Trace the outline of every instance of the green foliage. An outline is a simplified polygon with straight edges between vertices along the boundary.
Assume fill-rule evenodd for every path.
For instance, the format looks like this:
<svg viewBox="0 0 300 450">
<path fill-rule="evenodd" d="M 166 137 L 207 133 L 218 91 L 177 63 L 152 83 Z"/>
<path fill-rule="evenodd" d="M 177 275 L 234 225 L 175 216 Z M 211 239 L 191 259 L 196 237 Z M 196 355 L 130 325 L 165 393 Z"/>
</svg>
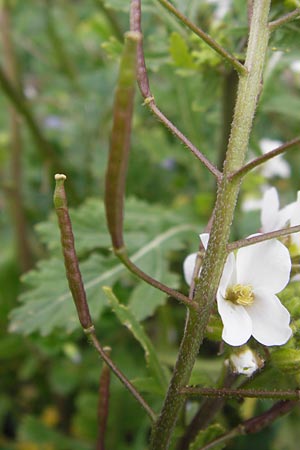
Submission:
<svg viewBox="0 0 300 450">
<path fill-rule="evenodd" d="M 189 450 L 197 450 L 209 443 L 215 439 L 221 436 L 225 431 L 224 427 L 219 424 L 215 424 L 210 426 L 205 430 L 200 431 L 197 436 L 193 443 L 189 446 Z M 216 450 L 222 450 L 226 446 L 225 442 L 217 445 L 216 444 L 213 448 Z"/>
<path fill-rule="evenodd" d="M 157 354 L 150 340 L 146 334 L 143 328 L 135 316 L 131 309 L 121 304 L 110 288 L 104 287 L 103 289 L 114 312 L 122 324 L 126 326 L 143 348 L 145 354 L 145 358 L 149 368 L 157 384 L 160 388 L 162 396 L 168 384 L 168 378 L 166 369 L 162 367 L 158 359 Z"/>
<path fill-rule="evenodd" d="M 115 85 L 124 32 L 129 28 L 129 0 L 97 0 L 93 2 L 33 1 L 11 0 L 11 29 L 20 77 L 28 105 L 43 135 L 53 148 L 54 160 L 37 146 L 24 118 L 19 119 L 22 145 L 20 164 L 22 169 L 20 178 L 12 172 L 14 161 L 10 123 L 11 104 L 1 89 L 0 132 L 1 213 L 0 218 L 0 324 L 1 393 L 0 398 L 0 448 L 11 450 L 89 450 L 94 448 L 97 435 L 97 396 L 101 362 L 82 334 L 65 277 L 58 226 L 52 211 L 53 174 L 66 167 L 68 179 L 66 186 L 78 255 L 91 311 L 100 340 L 112 348 L 113 358 L 136 387 L 141 390 L 155 411 L 159 410 L 169 374 L 174 365 L 184 326 L 185 308 L 130 274 L 112 253 L 102 199 Z M 182 277 L 182 262 L 185 256 L 198 248 L 198 235 L 205 227 L 212 211 L 215 197 L 215 181 L 186 149 L 150 114 L 137 92 L 134 118 L 125 207 L 125 242 L 132 260 L 143 270 L 167 285 L 188 293 Z M 229 93 L 226 81 L 231 69 L 217 54 L 169 13 L 157 0 L 144 0 L 143 5 L 143 36 L 146 60 L 151 89 L 158 105 L 170 119 L 215 164 L 219 163 L 224 140 L 222 127 L 232 120 L 224 112 Z M 299 74 L 291 71 L 290 63 L 299 57 L 299 20 L 277 30 L 271 37 L 271 48 L 267 58 L 264 85 L 251 142 L 251 150 L 258 156 L 261 138 L 270 137 L 286 141 L 299 134 Z M 235 0 L 222 21 L 215 18 L 218 4 L 195 0 L 172 0 L 172 4 L 243 61 L 248 24 L 245 3 Z M 112 376 L 106 447 L 120 450 L 139 450 L 148 448 L 149 424 L 140 407 Z M 210 319 L 205 341 L 189 383 L 212 387 L 219 383 L 226 356 L 219 354 L 222 325 L 215 311 Z M 245 178 L 231 238 L 248 236 L 259 228 L 259 212 L 244 213 L 240 206 L 245 198 L 260 198 L 263 176 L 257 171 Z M 249 387 L 263 389 L 296 388 L 299 384 L 298 374 L 280 371 L 275 348 L 261 372 L 245 382 Z M 273 429 L 267 444 L 262 435 L 257 436 L 256 446 L 292 450 L 299 439 L 299 414 L 295 412 Z M 297 353 L 300 342 L 300 282 L 290 284 L 280 296 L 293 318 L 294 338 L 278 356 Z M 291 201 L 299 187 L 300 153 L 296 150 L 284 156 L 291 166 L 291 177 L 287 179 L 274 178 L 267 183 L 277 186 L 286 202 Z M 242 420 L 239 403 L 231 400 L 217 418 L 227 426 Z M 199 434 L 191 449 L 197 449 L 224 433 L 218 422 Z M 272 1 L 271 20 L 275 19 L 299 6 L 298 0 Z M 16 214 L 15 188 L 21 193 L 21 207 L 25 220 L 24 226 Z M 24 267 L 20 253 L 20 241 L 29 245 L 30 255 Z M 271 403 L 258 402 L 250 409 L 253 414 L 269 407 Z M 110 303 L 102 289 L 110 285 L 122 303 L 110 294 Z M 1 38 L 1 67 L 6 68 L 6 55 Z M 232 450 L 249 448 L 243 443 L 229 443 Z M 199 406 L 194 401 L 190 420 Z"/>
<path fill-rule="evenodd" d="M 60 251 L 60 242 L 56 222 L 53 217 L 50 222 L 40 225 L 37 229 L 42 239 L 54 256 L 47 260 L 39 262 L 36 269 L 23 276 L 23 281 L 29 288 L 20 297 L 22 305 L 14 309 L 11 314 L 10 330 L 27 334 L 38 331 L 44 336 L 52 332 L 54 328 L 59 327 L 64 329 L 68 333 L 79 327 L 78 320 L 66 279 L 63 262 L 59 255 Z M 178 216 L 155 205 L 151 206 L 135 200 L 128 201 L 125 223 L 125 241 L 128 245 L 132 260 L 148 273 L 162 282 L 170 283 L 175 289 L 179 284 L 179 276 L 171 272 L 167 259 L 170 252 L 182 248 L 185 239 L 189 239 L 190 232 L 196 232 L 196 228 L 182 216 Z M 105 285 L 112 284 L 124 277 L 126 271 L 123 265 L 109 251 L 109 238 L 105 230 L 105 215 L 103 205 L 100 201 L 89 200 L 80 207 L 78 211 L 71 212 L 78 254 L 81 259 L 81 268 L 92 316 L 96 321 L 106 305 L 106 300 L 101 288 Z M 144 296 L 145 289 L 141 281 L 136 283 L 132 281 L 134 289 L 129 299 L 132 311 L 141 320 L 152 315 L 157 307 L 165 302 L 166 295 L 151 288 L 147 288 L 148 293 Z M 161 221 L 157 223 L 156 218 L 159 214 Z M 104 250 L 104 254 L 96 251 Z"/>
</svg>

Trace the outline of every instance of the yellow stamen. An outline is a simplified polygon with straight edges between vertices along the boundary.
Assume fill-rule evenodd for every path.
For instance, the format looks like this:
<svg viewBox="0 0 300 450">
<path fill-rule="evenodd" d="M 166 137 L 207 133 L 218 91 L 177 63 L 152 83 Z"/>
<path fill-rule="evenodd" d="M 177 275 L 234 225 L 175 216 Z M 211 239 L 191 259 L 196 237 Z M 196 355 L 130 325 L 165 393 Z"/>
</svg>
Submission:
<svg viewBox="0 0 300 450">
<path fill-rule="evenodd" d="M 254 301 L 254 294 L 251 286 L 249 285 L 244 285 L 238 284 L 227 288 L 226 293 L 225 299 L 232 302 L 232 303 L 244 306 L 248 306 L 252 304 Z"/>
</svg>

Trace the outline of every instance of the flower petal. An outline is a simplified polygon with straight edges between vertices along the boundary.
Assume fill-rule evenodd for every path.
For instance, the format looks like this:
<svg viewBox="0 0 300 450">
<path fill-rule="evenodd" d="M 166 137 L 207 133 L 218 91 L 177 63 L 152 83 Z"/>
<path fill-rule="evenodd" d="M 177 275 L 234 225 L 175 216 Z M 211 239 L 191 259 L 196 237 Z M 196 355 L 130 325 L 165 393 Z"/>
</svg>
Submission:
<svg viewBox="0 0 300 450">
<path fill-rule="evenodd" d="M 184 276 L 185 280 L 188 285 L 191 285 L 193 277 L 193 274 L 197 257 L 197 253 L 195 253 L 188 255 L 185 259 L 183 264 L 183 268 Z"/>
<path fill-rule="evenodd" d="M 290 315 L 288 311 L 281 303 L 277 296 L 266 291 L 262 290 L 254 290 L 255 300 L 253 304 L 247 307 L 247 311 L 252 320 L 252 328 L 253 326 L 252 334 L 255 339 L 262 344 L 267 346 L 278 345 L 282 345 L 286 343 L 292 335 L 292 331 L 289 325 L 290 319 Z"/>
<path fill-rule="evenodd" d="M 199 235 L 201 241 L 206 251 L 208 245 L 209 237 L 209 233 L 203 233 Z"/>
<path fill-rule="evenodd" d="M 237 282 L 241 284 L 248 285 L 250 284 L 253 288 L 264 288 L 273 294 L 280 292 L 287 284 L 289 280 L 291 267 L 291 261 L 289 253 L 286 247 L 280 242 L 277 240 L 274 239 L 263 242 L 239 249 L 237 253 L 236 261 L 237 269 Z"/>
<path fill-rule="evenodd" d="M 279 210 L 279 201 L 278 194 L 276 188 L 272 187 L 265 192 L 263 198 L 261 213 L 261 217 L 262 229 L 263 232 L 267 232 L 274 231 L 277 227 L 277 221 Z"/>
<path fill-rule="evenodd" d="M 236 268 L 235 257 L 233 253 L 230 253 L 227 258 L 220 281 L 219 288 L 221 295 L 225 298 L 227 287 L 236 284 Z"/>
<path fill-rule="evenodd" d="M 224 299 L 219 290 L 218 291 L 217 296 L 218 310 L 222 320 L 224 326 L 222 336 L 223 340 L 230 345 L 235 346 L 239 346 L 247 342 L 250 337 L 252 333 L 252 323 L 250 317 L 243 306 L 233 304 L 233 303 Z"/>
</svg>

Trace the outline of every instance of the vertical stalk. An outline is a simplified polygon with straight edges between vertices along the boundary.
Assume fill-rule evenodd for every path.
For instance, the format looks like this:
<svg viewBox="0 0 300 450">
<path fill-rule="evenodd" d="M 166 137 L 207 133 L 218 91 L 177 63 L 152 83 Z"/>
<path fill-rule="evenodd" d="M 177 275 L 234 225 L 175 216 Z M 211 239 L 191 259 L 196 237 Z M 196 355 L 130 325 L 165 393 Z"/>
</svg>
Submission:
<svg viewBox="0 0 300 450">
<path fill-rule="evenodd" d="M 258 97 L 260 92 L 263 67 L 269 38 L 268 17 L 270 6 L 270 0 L 254 0 L 245 65 L 248 74 L 240 76 L 235 110 L 224 168 L 223 178 L 219 186 L 209 242 L 203 263 L 200 280 L 196 287 L 195 298 L 199 305 L 200 312 L 190 311 L 188 313 L 184 335 L 171 381 L 161 413 L 153 429 L 151 440 L 151 450 L 166 450 L 169 446 L 172 432 L 184 400 L 178 397 L 179 388 L 187 384 L 198 353 L 199 347 L 202 342 L 216 294 L 219 282 L 227 256 L 226 249 L 235 207 L 240 186 L 240 179 L 228 180 L 230 173 L 242 167 L 247 149 Z"/>
<path fill-rule="evenodd" d="M 20 118 L 14 106 L 9 104 L 10 132 L 11 150 L 9 174 L 9 184 L 7 187 L 8 199 L 15 236 L 17 258 L 22 272 L 29 270 L 32 264 L 32 254 L 28 237 L 26 218 L 23 204 L 22 193 L 22 166 L 21 162 L 23 146 L 22 142 Z M 0 11 L 0 21 L 3 47 L 5 71 L 8 78 L 15 87 L 19 92 L 21 86 L 16 57 L 11 36 L 11 31 L 10 8 L 8 2 L 4 1 Z"/>
</svg>

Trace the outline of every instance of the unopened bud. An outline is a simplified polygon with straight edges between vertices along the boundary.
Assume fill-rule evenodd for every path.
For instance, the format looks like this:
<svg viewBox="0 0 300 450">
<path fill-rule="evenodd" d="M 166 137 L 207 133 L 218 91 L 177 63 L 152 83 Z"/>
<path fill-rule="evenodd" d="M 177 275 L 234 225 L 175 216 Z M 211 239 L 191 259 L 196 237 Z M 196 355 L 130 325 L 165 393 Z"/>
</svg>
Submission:
<svg viewBox="0 0 300 450">
<path fill-rule="evenodd" d="M 244 347 L 238 351 L 231 354 L 229 359 L 229 363 L 234 373 L 241 374 L 245 375 L 249 377 L 257 370 L 263 367 L 264 362 L 253 350 L 248 347 Z"/>
</svg>

